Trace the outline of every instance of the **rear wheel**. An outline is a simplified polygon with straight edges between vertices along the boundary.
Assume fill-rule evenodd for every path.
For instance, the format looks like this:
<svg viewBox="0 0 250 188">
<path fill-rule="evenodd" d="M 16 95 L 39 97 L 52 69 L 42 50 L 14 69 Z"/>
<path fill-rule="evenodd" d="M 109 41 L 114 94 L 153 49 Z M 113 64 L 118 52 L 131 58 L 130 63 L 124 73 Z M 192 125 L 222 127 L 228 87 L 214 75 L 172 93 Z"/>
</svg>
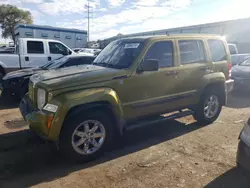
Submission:
<svg viewBox="0 0 250 188">
<path fill-rule="evenodd" d="M 200 123 L 205 125 L 213 123 L 218 117 L 221 111 L 222 107 L 222 98 L 220 93 L 219 90 L 213 89 L 214 88 L 210 88 L 206 90 L 205 90 L 204 94 L 203 94 L 199 103 L 195 111 L 194 118 Z"/>
<path fill-rule="evenodd" d="M 73 116 L 66 121 L 63 129 L 60 136 L 59 144 L 59 148 L 62 153 L 67 157 L 75 161 L 85 161 L 92 160 L 98 157 L 103 154 L 106 148 L 110 146 L 113 139 L 113 130 L 110 122 L 108 118 L 105 114 L 99 112 L 95 112 L 86 114 L 82 117 L 80 113 L 78 116 Z"/>
</svg>

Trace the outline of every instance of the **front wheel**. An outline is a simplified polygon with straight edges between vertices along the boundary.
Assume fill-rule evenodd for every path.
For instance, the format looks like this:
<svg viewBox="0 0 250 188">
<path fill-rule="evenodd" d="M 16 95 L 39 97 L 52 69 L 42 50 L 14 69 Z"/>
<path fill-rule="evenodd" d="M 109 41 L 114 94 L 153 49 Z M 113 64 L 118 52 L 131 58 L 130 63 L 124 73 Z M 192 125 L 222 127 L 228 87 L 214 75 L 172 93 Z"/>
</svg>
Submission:
<svg viewBox="0 0 250 188">
<path fill-rule="evenodd" d="M 73 116 L 67 120 L 64 125 L 60 138 L 59 143 L 59 148 L 65 156 L 75 161 L 85 161 L 92 160 L 101 155 L 102 155 L 106 148 L 110 146 L 113 138 L 113 130 L 110 122 L 107 116 L 104 114 L 96 112 L 85 114 L 82 117 L 80 113 L 78 116 Z"/>
<path fill-rule="evenodd" d="M 198 122 L 205 125 L 213 123 L 218 117 L 221 111 L 222 107 L 222 98 L 219 92 L 214 89 L 213 91 L 211 87 L 211 89 L 205 90 L 204 94 L 203 94 L 195 112 L 194 117 Z"/>
</svg>

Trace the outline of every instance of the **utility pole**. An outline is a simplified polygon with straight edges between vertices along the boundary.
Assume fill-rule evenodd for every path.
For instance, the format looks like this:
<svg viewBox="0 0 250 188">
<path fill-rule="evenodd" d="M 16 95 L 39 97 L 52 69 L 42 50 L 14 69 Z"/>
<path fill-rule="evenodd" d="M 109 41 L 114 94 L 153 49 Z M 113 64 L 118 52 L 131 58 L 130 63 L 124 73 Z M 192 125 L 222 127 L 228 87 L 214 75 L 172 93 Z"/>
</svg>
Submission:
<svg viewBox="0 0 250 188">
<path fill-rule="evenodd" d="M 90 8 L 92 8 L 90 5 L 91 0 L 87 0 L 87 5 L 85 5 L 85 8 L 87 8 L 87 12 L 88 26 L 88 37 L 87 38 L 89 43 L 90 39 L 90 20 L 91 16 L 90 15 L 92 12 L 91 13 Z"/>
<path fill-rule="evenodd" d="M 90 40 L 90 36 L 89 38 L 90 34 L 90 27 L 89 23 L 90 19 L 90 14 L 89 7 L 90 9 L 89 4 L 89 0 L 88 1 L 88 6 L 87 4 L 88 12 L 88 43 Z"/>
</svg>

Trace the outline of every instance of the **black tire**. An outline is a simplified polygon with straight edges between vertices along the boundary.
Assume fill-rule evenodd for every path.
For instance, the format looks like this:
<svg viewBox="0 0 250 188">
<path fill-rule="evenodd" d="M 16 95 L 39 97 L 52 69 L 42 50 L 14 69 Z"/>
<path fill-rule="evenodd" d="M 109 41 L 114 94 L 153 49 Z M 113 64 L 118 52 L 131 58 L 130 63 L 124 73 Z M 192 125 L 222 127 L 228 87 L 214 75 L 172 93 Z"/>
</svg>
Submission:
<svg viewBox="0 0 250 188">
<path fill-rule="evenodd" d="M 93 160 L 100 156 L 111 146 L 113 138 L 114 138 L 114 130 L 112 126 L 111 122 L 106 114 L 96 111 L 92 111 L 94 112 L 83 113 L 84 115 L 80 114 L 73 116 L 67 119 L 64 124 L 60 135 L 59 144 L 59 151 L 66 157 L 75 162 L 84 162 L 88 161 Z M 103 143 L 97 151 L 92 154 L 86 155 L 81 154 L 77 152 L 74 148 L 72 144 L 72 136 L 75 130 L 82 122 L 86 121 L 87 120 L 96 120 L 100 122 L 103 126 L 105 129 L 106 135 Z"/>
<path fill-rule="evenodd" d="M 222 102 L 223 100 L 221 92 L 217 88 L 213 88 L 211 87 L 206 89 L 201 97 L 200 101 L 195 110 L 195 114 L 193 115 L 195 119 L 196 119 L 199 124 L 203 125 L 207 125 L 212 123 L 217 119 L 220 114 L 222 107 Z M 204 111 L 205 106 L 205 102 L 207 101 L 210 96 L 216 96 L 218 99 L 219 104 L 217 112 L 212 117 L 208 118 L 205 114 L 205 109 Z"/>
</svg>

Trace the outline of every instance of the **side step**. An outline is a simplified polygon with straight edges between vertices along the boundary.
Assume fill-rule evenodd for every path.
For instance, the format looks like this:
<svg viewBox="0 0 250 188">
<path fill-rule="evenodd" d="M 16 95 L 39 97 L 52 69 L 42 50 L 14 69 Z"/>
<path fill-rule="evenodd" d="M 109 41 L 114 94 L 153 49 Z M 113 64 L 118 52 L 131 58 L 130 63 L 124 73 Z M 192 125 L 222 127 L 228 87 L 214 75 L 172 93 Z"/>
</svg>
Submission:
<svg viewBox="0 0 250 188">
<path fill-rule="evenodd" d="M 166 116 L 161 116 L 156 119 L 151 120 L 147 120 L 141 121 L 135 124 L 133 124 L 126 126 L 125 130 L 128 131 L 130 131 L 134 129 L 149 125 L 158 123 L 163 122 L 167 120 L 175 119 L 183 117 L 194 114 L 194 112 L 190 110 L 186 110 L 188 111 L 180 111 L 176 113 L 165 117 Z"/>
</svg>

